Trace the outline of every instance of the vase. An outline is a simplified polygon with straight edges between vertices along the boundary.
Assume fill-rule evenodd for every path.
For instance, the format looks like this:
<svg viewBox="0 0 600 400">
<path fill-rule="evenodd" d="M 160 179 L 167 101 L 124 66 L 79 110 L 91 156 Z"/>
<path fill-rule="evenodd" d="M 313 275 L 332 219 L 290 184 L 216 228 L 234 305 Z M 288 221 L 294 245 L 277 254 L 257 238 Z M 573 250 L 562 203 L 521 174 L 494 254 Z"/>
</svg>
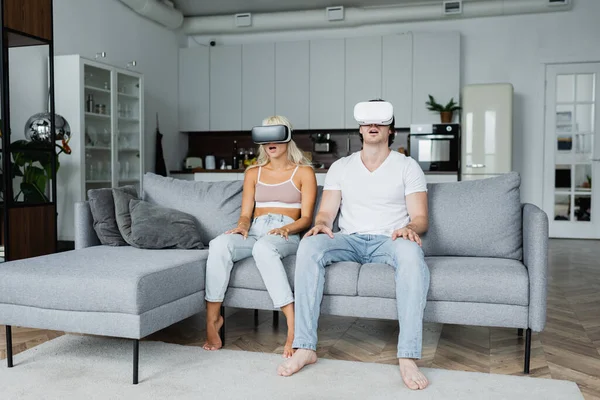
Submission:
<svg viewBox="0 0 600 400">
<path fill-rule="evenodd" d="M 453 113 L 452 111 L 442 111 L 444 112 L 440 112 L 441 122 L 441 123 L 446 124 L 452 123 Z"/>
</svg>

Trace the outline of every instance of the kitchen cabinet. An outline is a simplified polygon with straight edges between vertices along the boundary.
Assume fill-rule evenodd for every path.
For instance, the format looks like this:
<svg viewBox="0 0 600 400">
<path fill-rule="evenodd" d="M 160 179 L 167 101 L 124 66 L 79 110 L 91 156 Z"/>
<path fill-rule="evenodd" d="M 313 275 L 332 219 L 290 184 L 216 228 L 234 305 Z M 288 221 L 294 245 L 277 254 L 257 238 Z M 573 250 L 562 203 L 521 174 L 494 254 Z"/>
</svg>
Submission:
<svg viewBox="0 0 600 400">
<path fill-rule="evenodd" d="M 210 130 L 215 131 L 238 131 L 242 129 L 242 45 L 233 45 L 231 46 L 220 46 L 210 47 L 210 125 Z"/>
<path fill-rule="evenodd" d="M 290 120 L 294 129 L 309 129 L 309 88 L 310 84 L 309 75 L 309 66 L 310 42 L 308 41 L 280 42 L 275 44 L 275 114 L 284 116 Z"/>
<path fill-rule="evenodd" d="M 185 48 L 179 49 L 179 130 L 184 132 L 195 131 L 207 131 L 210 129 L 209 120 L 209 104 L 210 100 L 209 91 L 210 80 L 209 71 L 209 47 L 198 46 L 197 47 Z"/>
<path fill-rule="evenodd" d="M 412 56 L 413 48 L 412 35 L 409 33 L 384 36 L 382 40 L 382 75 L 381 79 L 382 95 L 383 99 L 392 103 L 394 107 L 395 127 L 409 127 L 411 123 L 412 109 L 412 87 L 413 63 Z"/>
<path fill-rule="evenodd" d="M 345 39 L 310 40 L 310 60 L 309 64 L 310 78 L 310 129 L 341 129 L 345 127 L 345 70 Z"/>
<path fill-rule="evenodd" d="M 345 128 L 357 128 L 357 124 L 354 118 L 353 111 L 355 104 L 362 101 L 366 101 L 382 97 L 382 36 L 374 36 L 372 37 L 359 37 L 345 39 Z"/>
<path fill-rule="evenodd" d="M 261 125 L 264 118 L 274 115 L 275 111 L 275 43 L 243 44 L 242 52 L 242 130 L 250 130 L 255 126 Z"/>
<path fill-rule="evenodd" d="M 439 113 L 428 111 L 425 104 L 430 93 L 437 102 L 445 104 L 452 98 L 459 103 L 460 95 L 460 32 L 437 32 L 435 33 L 413 33 L 413 73 L 412 124 L 435 123 L 440 123 Z M 455 113 L 455 122 L 458 118 L 458 113 Z"/>
</svg>

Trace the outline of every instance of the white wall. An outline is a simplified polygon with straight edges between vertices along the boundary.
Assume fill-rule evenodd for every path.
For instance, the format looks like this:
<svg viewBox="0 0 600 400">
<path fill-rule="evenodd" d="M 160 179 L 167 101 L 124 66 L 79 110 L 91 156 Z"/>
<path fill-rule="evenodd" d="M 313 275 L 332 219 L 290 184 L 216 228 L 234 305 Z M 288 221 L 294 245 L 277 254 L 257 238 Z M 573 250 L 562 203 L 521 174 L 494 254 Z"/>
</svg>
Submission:
<svg viewBox="0 0 600 400">
<path fill-rule="evenodd" d="M 514 118 L 514 169 L 522 174 L 522 200 L 541 206 L 543 189 L 544 93 L 545 62 L 600 61 L 600 46 L 598 42 L 600 35 L 600 0 L 575 0 L 573 11 L 541 14 L 400 24 L 392 24 L 346 29 L 301 31 L 248 35 L 217 36 L 218 43 L 225 44 L 307 39 L 326 37 L 342 37 L 379 35 L 396 32 L 417 31 L 459 31 L 461 35 L 461 84 L 511 82 L 515 89 Z M 211 37 L 196 36 L 188 45 L 206 44 Z M 435 54 L 431 54 L 431 60 L 435 63 Z"/>
<path fill-rule="evenodd" d="M 108 54 L 99 61 L 125 68 L 129 61 L 136 60 L 138 65 L 132 69 L 144 73 L 145 89 L 145 164 L 146 170 L 154 170 L 156 113 L 159 112 L 160 128 L 163 138 L 163 150 L 168 169 L 179 168 L 187 148 L 187 138 L 178 132 L 178 37 L 176 33 L 140 16 L 117 0 L 54 0 L 54 31 L 55 55 L 77 54 L 93 59 L 96 53 L 104 51 Z"/>
</svg>

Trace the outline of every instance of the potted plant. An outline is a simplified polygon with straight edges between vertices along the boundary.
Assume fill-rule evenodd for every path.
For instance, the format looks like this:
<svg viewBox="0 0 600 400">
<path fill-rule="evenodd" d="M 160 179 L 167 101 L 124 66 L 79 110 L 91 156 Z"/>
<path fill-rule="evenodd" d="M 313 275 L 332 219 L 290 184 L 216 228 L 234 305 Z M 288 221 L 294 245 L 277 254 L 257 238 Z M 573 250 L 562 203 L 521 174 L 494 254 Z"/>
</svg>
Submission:
<svg viewBox="0 0 600 400">
<path fill-rule="evenodd" d="M 441 123 L 451 123 L 452 121 L 454 112 L 462 108 L 451 98 L 449 102 L 445 105 L 436 102 L 432 95 L 428 95 L 430 100 L 426 102 L 427 109 L 431 111 L 439 112 L 441 119 Z"/>
</svg>

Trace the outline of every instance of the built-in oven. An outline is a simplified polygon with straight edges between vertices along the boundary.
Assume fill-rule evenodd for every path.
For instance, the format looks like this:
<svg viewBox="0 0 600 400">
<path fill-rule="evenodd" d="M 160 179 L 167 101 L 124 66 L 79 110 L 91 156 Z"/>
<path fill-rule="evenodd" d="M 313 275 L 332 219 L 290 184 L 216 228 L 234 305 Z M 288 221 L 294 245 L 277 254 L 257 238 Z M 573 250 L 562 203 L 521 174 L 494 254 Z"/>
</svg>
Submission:
<svg viewBox="0 0 600 400">
<path fill-rule="evenodd" d="M 459 171 L 460 163 L 460 128 L 459 124 L 411 124 L 408 140 L 408 150 L 410 157 L 416 160 L 424 171 Z"/>
</svg>

